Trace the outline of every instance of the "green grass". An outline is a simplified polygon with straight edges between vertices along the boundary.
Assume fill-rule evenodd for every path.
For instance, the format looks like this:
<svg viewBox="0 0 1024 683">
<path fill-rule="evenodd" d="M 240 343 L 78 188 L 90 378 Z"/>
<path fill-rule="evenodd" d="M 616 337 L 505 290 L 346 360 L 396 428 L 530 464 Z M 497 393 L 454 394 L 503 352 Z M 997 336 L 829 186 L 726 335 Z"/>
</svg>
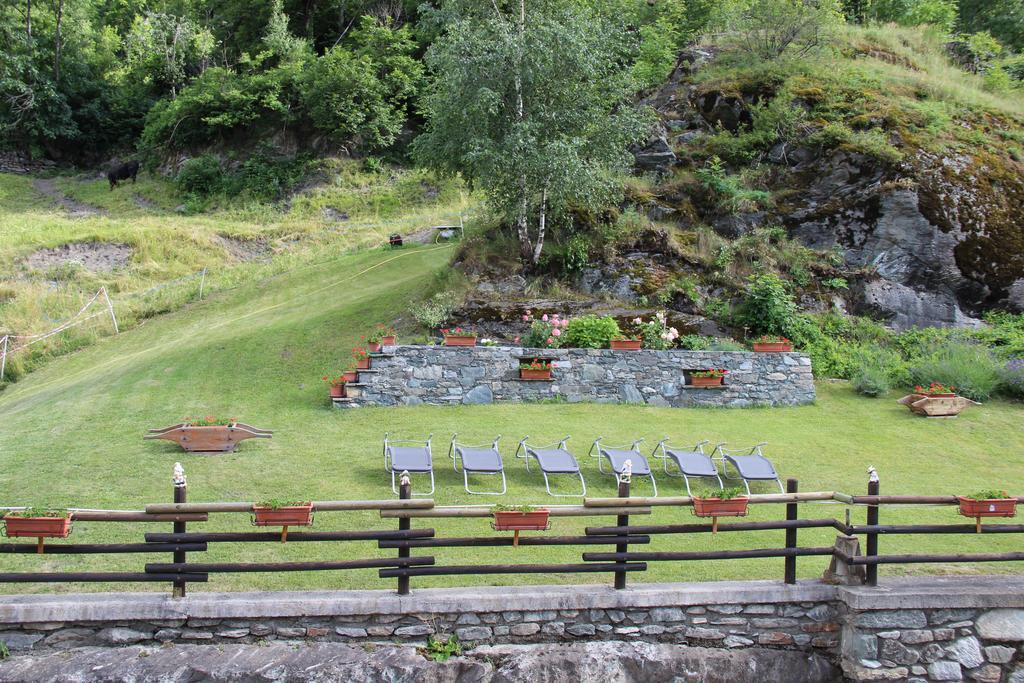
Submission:
<svg viewBox="0 0 1024 683">
<path fill-rule="evenodd" d="M 793 408 L 734 410 L 647 408 L 638 406 L 545 404 L 331 410 L 320 375 L 341 370 L 352 344 L 377 321 L 402 322 L 406 304 L 435 285 L 453 250 L 447 247 L 347 254 L 250 283 L 150 321 L 136 329 L 52 362 L 0 393 L 0 505 L 61 506 L 140 509 L 147 503 L 171 501 L 171 467 L 180 460 L 188 473 L 190 501 L 387 498 L 391 495 L 380 452 L 383 431 L 405 439 L 435 433 L 438 504 L 497 502 L 464 494 L 460 477 L 447 466 L 446 441 L 454 430 L 469 442 L 482 442 L 500 433 L 510 480 L 506 503 L 551 503 L 538 476 L 510 457 L 517 439 L 527 434 L 542 442 L 573 434 L 572 448 L 582 462 L 592 496 L 614 495 L 614 482 L 585 457 L 591 439 L 602 435 L 612 444 L 644 435 L 650 445 L 667 434 L 680 442 L 707 439 L 741 445 L 763 441 L 784 477 L 799 477 L 802 490 L 865 491 L 867 465 L 875 465 L 887 493 L 955 494 L 996 486 L 1024 492 L 1024 437 L 1020 405 L 993 401 L 953 421 L 917 419 L 890 397 L 876 401 L 858 397 L 843 383 L 820 383 L 818 404 Z M 222 456 L 187 455 L 168 442 L 143 442 L 145 429 L 173 423 L 187 414 L 229 415 L 276 432 L 272 441 L 245 441 L 236 453 Z M 202 590 L 393 587 L 370 571 L 215 575 Z M 196 560 L 248 561 L 388 556 L 370 543 L 351 544 L 217 545 Z M 653 564 L 633 581 L 781 578 L 782 560 Z M 4 556 L 6 571 L 131 570 L 169 556 Z M 435 549 L 437 563 L 579 562 L 581 547 Z M 952 542 L 964 552 L 1012 550 L 1015 538 L 990 536 L 883 537 L 882 551 L 948 551 Z M 780 546 L 783 532 L 656 537 L 651 549 L 696 550 Z M 605 575 L 471 576 L 414 579 L 413 586 L 509 583 L 608 582 Z M 170 525 L 78 523 L 71 542 L 140 541 L 144 531 L 170 531 Z M 884 523 L 964 522 L 949 508 L 908 507 L 881 511 Z M 317 514 L 315 529 L 397 528 L 371 512 Z M 414 527 L 432 525 L 442 537 L 492 534 L 486 519 L 414 521 Z M 244 531 L 250 527 L 246 515 L 216 515 L 199 529 Z M 614 519 L 555 519 L 552 533 L 573 534 Z M 1015 564 L 973 567 L 924 565 L 913 571 L 1013 572 Z M 6 591 L 101 590 L 113 585 L 7 585 Z M 689 509 L 660 509 L 639 523 L 692 522 Z M 802 517 L 844 517 L 844 505 L 807 504 L 800 509 Z M 832 545 L 834 531 L 800 531 L 801 544 Z M 819 576 L 827 561 L 814 557 L 797 563 L 801 577 Z M 750 519 L 781 518 L 782 506 L 755 506 Z M 662 494 L 680 492 L 681 482 L 661 478 Z M 853 509 L 854 521 L 864 519 L 863 507 Z M 883 575 L 905 571 L 900 568 L 882 567 Z"/>
</svg>

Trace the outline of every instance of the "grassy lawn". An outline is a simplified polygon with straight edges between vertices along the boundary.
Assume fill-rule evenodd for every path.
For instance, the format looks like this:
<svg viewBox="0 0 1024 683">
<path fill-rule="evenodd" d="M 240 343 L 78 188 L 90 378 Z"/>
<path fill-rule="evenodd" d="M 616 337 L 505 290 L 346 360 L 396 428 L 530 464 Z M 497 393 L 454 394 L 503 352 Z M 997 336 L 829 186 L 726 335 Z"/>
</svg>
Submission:
<svg viewBox="0 0 1024 683">
<path fill-rule="evenodd" d="M 451 255 L 450 247 L 392 250 L 373 250 L 340 256 L 238 286 L 50 363 L 0 393 L 0 504 L 137 509 L 150 502 L 170 502 L 172 464 L 182 461 L 189 476 L 191 501 L 389 498 L 391 494 L 379 451 L 383 431 L 411 439 L 435 433 L 438 504 L 495 502 L 467 495 L 444 455 L 452 431 L 475 443 L 503 433 L 502 449 L 510 475 L 507 502 L 547 503 L 541 478 L 510 457 L 518 439 L 526 434 L 546 442 L 572 433 L 571 445 L 583 464 L 591 496 L 614 495 L 613 479 L 598 473 L 596 462 L 585 457 L 591 439 L 603 435 L 611 444 L 645 436 L 650 445 L 667 434 L 682 443 L 705 439 L 745 446 L 762 440 L 784 477 L 799 477 L 802 490 L 865 491 L 867 465 L 875 465 L 887 493 L 950 494 L 998 485 L 1017 493 L 1024 489 L 1024 435 L 1021 405 L 997 402 L 970 410 L 958 420 L 923 420 L 892 401 L 859 398 L 843 383 L 820 383 L 818 403 L 798 408 L 733 410 L 652 408 L 632 406 L 547 404 L 330 410 L 320 375 L 340 370 L 354 341 L 375 322 L 396 320 L 404 315 L 407 302 L 429 289 Z M 276 430 L 272 441 L 245 441 L 236 453 L 222 456 L 186 455 L 169 442 L 143 442 L 145 429 L 172 423 L 185 415 L 213 413 Z M 214 575 L 206 590 L 393 587 L 373 571 Z M 219 544 L 196 560 L 348 559 L 388 555 L 373 543 L 347 544 Z M 782 578 L 782 559 L 691 563 L 654 563 L 632 581 Z M 3 556 L 3 571 L 140 570 L 143 563 L 169 561 L 169 556 L 24 556 Z M 581 548 L 523 548 L 436 549 L 437 563 L 578 562 Z M 1019 540 L 1008 536 L 883 537 L 882 551 L 1002 551 L 1019 548 Z M 679 550 L 778 547 L 784 539 L 783 532 L 655 538 L 649 549 Z M 77 522 L 72 543 L 141 541 L 143 531 L 170 531 L 170 525 L 137 525 Z M 414 586 L 539 582 L 610 582 L 607 575 L 556 575 L 552 576 L 468 576 L 413 579 Z M 397 522 L 361 512 L 317 514 L 315 530 L 396 528 Z M 882 523 L 962 522 L 951 508 L 884 508 Z M 447 536 L 490 535 L 486 519 L 413 522 Z M 552 533 L 579 534 L 585 526 L 612 523 L 612 518 L 555 519 Z M 975 567 L 921 566 L 913 571 L 985 573 L 1016 570 L 1011 563 Z M 215 515 L 203 529 L 245 531 L 246 515 Z M 101 590 L 111 585 L 6 585 L 5 591 Z M 802 505 L 801 517 L 843 517 L 845 506 Z M 649 522 L 693 521 L 688 509 L 658 509 Z M 824 558 L 807 558 L 797 564 L 801 577 L 818 577 L 827 563 Z M 834 531 L 800 531 L 801 544 L 832 545 Z M 782 518 L 783 506 L 755 506 L 750 519 Z M 681 481 L 660 479 L 663 494 L 679 493 Z M 863 508 L 855 508 L 853 520 L 864 520 Z M 883 574 L 906 571 L 883 566 Z"/>
</svg>

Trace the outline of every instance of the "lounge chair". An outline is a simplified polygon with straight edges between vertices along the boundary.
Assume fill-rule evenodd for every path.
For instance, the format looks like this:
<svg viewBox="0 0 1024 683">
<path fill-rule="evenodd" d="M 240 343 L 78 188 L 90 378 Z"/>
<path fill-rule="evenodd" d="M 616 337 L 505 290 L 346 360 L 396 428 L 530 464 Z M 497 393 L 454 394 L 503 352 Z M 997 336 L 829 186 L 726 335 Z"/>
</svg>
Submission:
<svg viewBox="0 0 1024 683">
<path fill-rule="evenodd" d="M 430 491 L 426 493 L 413 493 L 414 496 L 431 496 L 434 492 L 434 476 L 432 464 L 431 442 L 432 433 L 425 442 L 415 441 L 400 441 L 390 440 L 388 433 L 385 433 L 383 447 L 385 467 L 390 474 L 393 492 L 398 496 L 399 492 L 396 483 L 396 475 L 404 472 L 429 474 L 431 484 Z"/>
<path fill-rule="evenodd" d="M 627 462 L 631 462 L 631 477 L 649 477 L 653 491 L 653 496 L 657 497 L 657 487 L 654 475 L 647 459 L 639 451 L 637 447 L 644 439 L 635 440 L 628 448 L 624 445 L 620 447 L 607 447 L 600 444 L 603 437 L 599 437 L 593 443 L 588 455 L 597 457 L 600 472 L 604 473 L 603 462 L 607 460 L 611 470 L 617 477 L 622 475 L 626 467 Z"/>
<path fill-rule="evenodd" d="M 692 448 L 672 447 L 666 445 L 670 439 L 667 437 L 659 442 L 652 453 L 652 457 L 662 458 L 664 472 L 666 476 L 683 478 L 686 487 L 687 495 L 692 496 L 689 482 L 689 478 L 715 478 L 718 482 L 720 488 L 725 488 L 720 475 L 711 457 L 704 453 L 703 447 L 710 442 L 706 440 L 696 443 Z M 675 464 L 680 473 L 675 475 L 669 468 L 670 461 Z"/>
<path fill-rule="evenodd" d="M 555 497 L 577 497 L 586 495 L 586 485 L 577 460 L 566 448 L 566 442 L 570 437 L 568 436 L 556 443 L 545 446 L 532 446 L 527 443 L 528 435 L 520 441 L 514 457 L 520 457 L 525 459 L 528 472 L 530 468 L 530 457 L 535 459 L 543 475 L 548 494 Z M 574 474 L 579 478 L 582 490 L 580 494 L 555 494 L 550 490 L 549 475 Z"/>
<path fill-rule="evenodd" d="M 506 493 L 507 485 L 502 459 L 497 447 L 501 436 L 496 436 L 490 445 L 473 446 L 457 443 L 457 434 L 453 434 L 448 455 L 452 460 L 455 471 L 459 472 L 459 461 L 461 461 L 464 478 L 464 487 L 467 493 L 481 495 L 502 495 Z M 470 489 L 468 478 L 470 474 L 479 475 L 501 475 L 501 491 L 474 491 Z"/>
<path fill-rule="evenodd" d="M 778 485 L 781 492 L 786 493 L 781 480 L 773 464 L 763 455 L 762 448 L 767 443 L 760 443 L 748 448 L 728 449 L 724 443 L 719 443 L 714 450 L 711 458 L 723 460 L 723 473 L 727 479 L 741 479 L 748 494 L 750 493 L 749 481 L 775 481 Z M 730 476 L 728 465 L 731 465 L 738 476 Z"/>
</svg>

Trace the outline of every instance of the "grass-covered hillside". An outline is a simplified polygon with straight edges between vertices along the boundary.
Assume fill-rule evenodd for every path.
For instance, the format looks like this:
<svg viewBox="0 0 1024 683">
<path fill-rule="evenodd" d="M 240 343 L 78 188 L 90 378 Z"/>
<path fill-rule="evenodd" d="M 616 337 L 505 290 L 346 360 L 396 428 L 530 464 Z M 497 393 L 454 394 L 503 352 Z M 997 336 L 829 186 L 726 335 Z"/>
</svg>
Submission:
<svg viewBox="0 0 1024 683">
<path fill-rule="evenodd" d="M 539 476 L 511 457 L 516 439 L 528 434 L 541 442 L 572 434 L 571 447 L 582 462 L 591 496 L 614 495 L 614 481 L 585 456 L 591 439 L 603 435 L 610 444 L 645 436 L 650 445 L 667 435 L 681 443 L 707 439 L 746 446 L 763 440 L 783 476 L 800 478 L 802 490 L 864 491 L 868 464 L 880 470 L 884 492 L 925 494 L 965 492 L 998 485 L 1014 491 L 1024 489 L 1024 435 L 1019 428 L 1020 407 L 998 401 L 970 410 L 957 420 L 923 420 L 895 403 L 896 393 L 874 402 L 857 396 L 844 384 L 820 383 L 817 404 L 794 408 L 735 410 L 682 410 L 633 406 L 546 404 L 331 410 L 321 376 L 341 370 L 352 346 L 375 323 L 404 317 L 408 304 L 444 280 L 452 248 L 437 246 L 340 255 L 224 291 L 47 364 L 0 393 L 0 505 L 138 509 L 147 503 L 170 501 L 172 465 L 181 461 L 188 475 L 190 501 L 391 498 L 380 452 L 383 432 L 410 439 L 435 434 L 438 503 L 493 504 L 462 492 L 462 477 L 448 467 L 445 442 L 453 431 L 469 442 L 483 442 L 500 432 L 510 486 L 504 503 L 550 503 Z M 234 417 L 276 432 L 270 441 L 245 441 L 233 455 L 187 455 L 171 443 L 142 441 L 145 431 L 198 413 Z M 219 575 L 200 589 L 385 587 L 373 571 Z M 636 581 L 779 577 L 780 560 L 679 564 L 656 563 Z M 7 571 L 139 568 L 143 556 L 55 555 L 4 556 Z M 257 547 L 218 545 L 204 556 L 213 561 L 338 558 L 337 546 L 291 542 Z M 438 563 L 500 562 L 514 552 L 516 561 L 578 562 L 578 548 L 437 549 Z M 783 542 L 779 532 L 767 535 L 727 534 L 657 539 L 657 549 L 747 548 Z M 169 526 L 77 522 L 72 541 L 138 541 L 144 531 L 169 530 Z M 316 530 L 393 528 L 369 512 L 316 514 Z M 886 522 L 955 522 L 954 510 L 909 507 L 885 512 Z M 464 536 L 491 534 L 487 520 L 437 520 L 438 534 Z M 580 581 L 580 576 L 462 577 L 460 583 Z M 963 539 L 963 549 L 1009 550 L 1014 542 L 1005 534 Z M 887 549 L 946 549 L 946 538 L 901 538 L 885 542 Z M 246 515 L 216 515 L 199 529 L 244 531 L 250 525 Z M 807 505 L 805 516 L 844 516 L 842 505 Z M 587 523 L 583 519 L 556 519 L 555 532 L 578 534 Z M 834 532 L 801 530 L 802 542 L 831 545 Z M 800 560 L 800 576 L 815 577 L 825 568 L 820 559 Z M 684 510 L 659 508 L 654 521 L 691 520 Z M 382 553 L 369 543 L 344 548 L 347 558 Z M 752 518 L 778 518 L 782 508 L 757 505 Z M 680 481 L 660 479 L 662 495 L 683 491 Z M 415 581 L 416 586 L 451 583 L 444 578 Z M 53 590 L 29 584 L 7 590 Z M 985 566 L 984 571 L 1008 570 L 1012 567 Z M 929 564 L 919 571 L 943 571 Z"/>
</svg>

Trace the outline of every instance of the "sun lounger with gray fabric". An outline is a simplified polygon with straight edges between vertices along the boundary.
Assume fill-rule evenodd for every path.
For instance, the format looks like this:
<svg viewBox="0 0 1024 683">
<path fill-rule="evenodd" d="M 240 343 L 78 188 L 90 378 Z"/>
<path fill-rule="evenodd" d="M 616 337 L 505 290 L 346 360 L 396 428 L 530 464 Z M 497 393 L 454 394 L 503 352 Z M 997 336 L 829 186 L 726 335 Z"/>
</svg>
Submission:
<svg viewBox="0 0 1024 683">
<path fill-rule="evenodd" d="M 452 434 L 449 455 L 453 462 L 454 469 L 458 473 L 460 460 L 464 477 L 464 487 L 467 493 L 481 495 L 502 495 L 506 493 L 507 485 L 502 459 L 498 449 L 499 435 L 488 445 L 473 446 L 457 443 L 457 434 Z M 475 491 L 470 489 L 469 478 L 470 474 L 477 475 L 501 475 L 501 491 Z"/>
<path fill-rule="evenodd" d="M 726 448 L 726 443 L 717 444 L 711 457 L 721 460 L 723 464 L 722 473 L 729 479 L 741 479 L 748 494 L 750 493 L 749 481 L 775 481 L 779 487 L 781 492 L 785 492 L 779 476 L 773 464 L 763 455 L 762 448 L 767 443 L 760 443 L 748 448 L 732 449 Z M 731 476 L 729 466 L 735 471 L 736 476 Z"/>
<path fill-rule="evenodd" d="M 520 441 L 514 456 L 524 458 L 529 472 L 531 458 L 535 459 L 544 478 L 546 489 L 549 495 L 557 497 L 577 497 L 586 495 L 586 485 L 577 460 L 565 447 L 569 436 L 556 443 L 545 446 L 534 446 L 528 445 L 528 435 Z M 552 492 L 550 488 L 549 475 L 574 475 L 579 478 L 582 491 L 578 494 L 557 494 Z"/>
<path fill-rule="evenodd" d="M 604 472 L 603 464 L 606 459 L 611 470 L 617 477 L 622 475 L 625 471 L 627 462 L 631 463 L 630 471 L 631 477 L 648 477 L 652 483 L 653 496 L 657 497 L 657 485 L 652 471 L 648 461 L 638 450 L 638 446 L 644 439 L 634 440 L 630 446 L 612 447 L 601 445 L 602 437 L 598 437 L 593 443 L 588 455 L 598 457 L 599 471 Z"/>
<path fill-rule="evenodd" d="M 666 438 L 659 442 L 652 453 L 652 457 L 662 458 L 665 475 L 673 477 L 683 477 L 686 488 L 687 495 L 692 495 L 689 478 L 715 478 L 720 488 L 725 488 L 720 475 L 711 457 L 704 453 L 703 447 L 710 442 L 706 440 L 696 443 L 692 448 L 667 445 L 670 438 Z M 669 466 L 670 461 L 675 464 L 680 474 L 673 473 Z"/>
<path fill-rule="evenodd" d="M 385 467 L 391 475 L 392 488 L 395 494 L 399 493 L 396 483 L 396 473 L 400 474 L 404 471 L 413 474 L 429 474 L 431 486 L 428 493 L 413 493 L 414 496 L 432 496 L 434 491 L 434 478 L 431 447 L 432 434 L 428 436 L 427 441 L 404 441 L 390 440 L 389 435 L 385 432 L 383 448 Z"/>
</svg>

